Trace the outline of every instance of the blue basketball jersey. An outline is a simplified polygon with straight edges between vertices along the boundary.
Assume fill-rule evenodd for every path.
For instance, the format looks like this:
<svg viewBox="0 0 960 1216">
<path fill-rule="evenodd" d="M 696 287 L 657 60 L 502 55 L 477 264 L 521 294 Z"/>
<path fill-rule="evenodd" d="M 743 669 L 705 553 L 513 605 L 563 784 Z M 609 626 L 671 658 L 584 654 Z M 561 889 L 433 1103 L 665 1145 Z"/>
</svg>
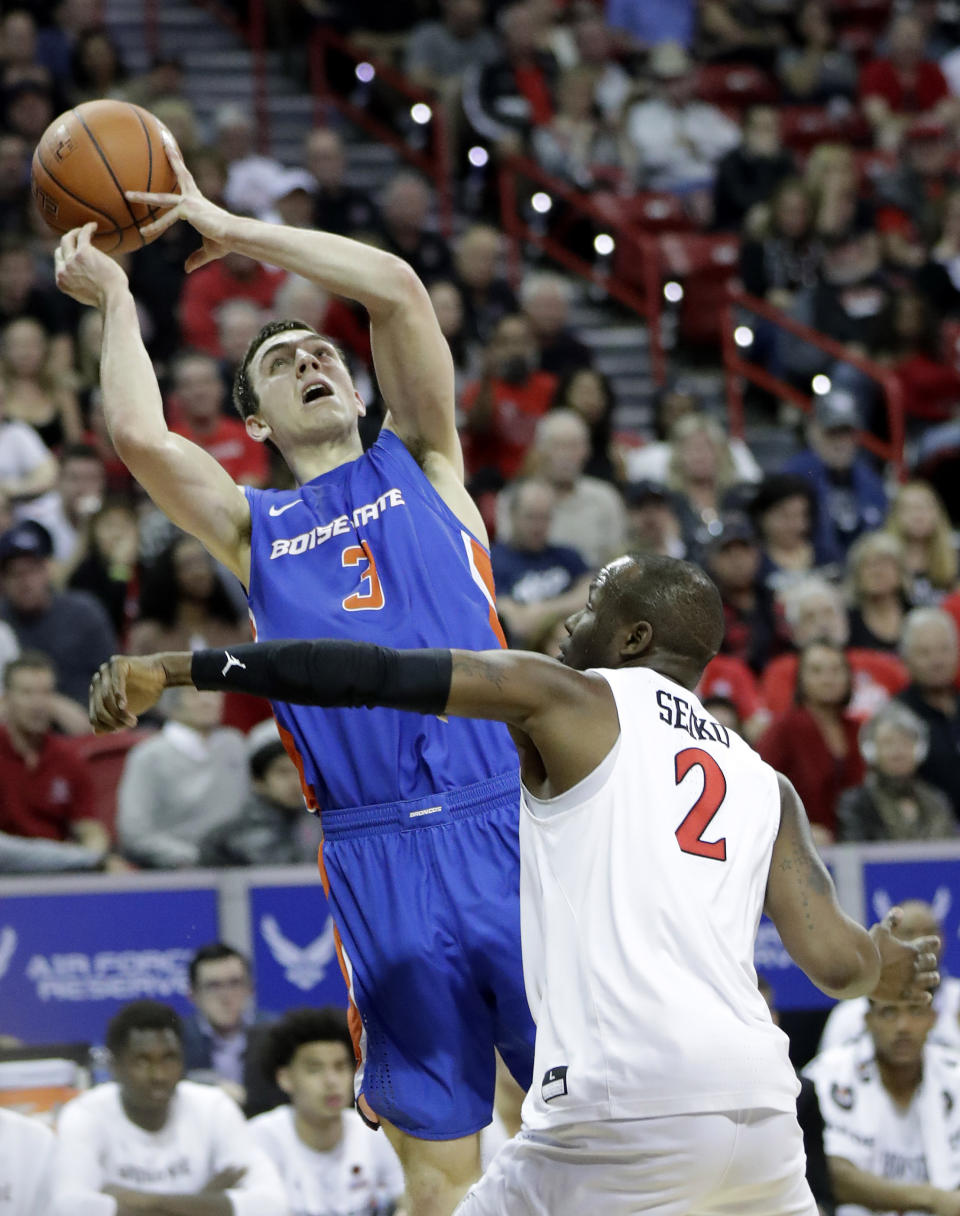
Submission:
<svg viewBox="0 0 960 1216">
<path fill-rule="evenodd" d="M 488 552 L 445 504 L 399 438 L 384 430 L 374 445 L 362 456 L 289 491 L 246 489 L 252 520 L 249 607 L 257 640 L 343 638 L 402 648 L 443 647 L 484 650 L 504 645 L 496 614 Z M 506 727 L 500 723 L 412 714 L 386 709 L 326 709 L 277 703 L 272 706 L 282 731 L 288 732 L 299 756 L 305 785 L 319 809 L 357 807 L 407 800 L 467 785 L 518 770 L 517 754 Z"/>
</svg>

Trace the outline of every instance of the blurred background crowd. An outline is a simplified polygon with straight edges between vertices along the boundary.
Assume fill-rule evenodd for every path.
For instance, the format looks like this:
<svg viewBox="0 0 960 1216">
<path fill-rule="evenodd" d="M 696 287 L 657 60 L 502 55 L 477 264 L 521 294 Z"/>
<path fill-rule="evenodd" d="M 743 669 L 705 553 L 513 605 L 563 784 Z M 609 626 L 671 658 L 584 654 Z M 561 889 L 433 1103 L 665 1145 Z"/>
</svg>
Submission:
<svg viewBox="0 0 960 1216">
<path fill-rule="evenodd" d="M 406 258 L 427 283 L 457 366 L 458 415 L 471 487 L 490 527 L 501 617 L 512 644 L 554 653 L 566 618 L 603 562 L 632 548 L 690 557 L 706 566 L 722 591 L 729 629 L 700 689 L 709 706 L 797 784 L 820 842 L 954 836 L 960 814 L 957 511 L 960 297 L 960 26 L 953 7 L 933 1 L 694 0 L 524 0 L 520 3 L 276 4 L 213 13 L 187 4 L 161 11 L 89 0 L 4 8 L 0 34 L 0 664 L 5 665 L 0 744 L 0 870 L 167 867 L 309 859 L 317 842 L 263 702 L 177 692 L 141 730 L 107 741 L 90 736 L 84 710 L 88 678 L 108 654 L 228 644 L 250 636 L 242 590 L 191 538 L 178 533 L 141 494 L 113 453 L 98 400 L 99 318 L 56 292 L 50 236 L 28 196 L 31 148 L 52 117 L 68 104 L 103 95 L 145 103 L 171 126 L 204 193 L 236 211 L 371 241 Z M 182 225 L 125 260 L 172 427 L 204 446 L 242 483 L 285 486 L 288 476 L 269 449 L 250 440 L 229 402 L 232 374 L 251 336 L 271 317 L 296 315 L 336 338 L 368 403 L 365 439 L 373 439 L 382 416 L 364 315 L 306 282 L 233 253 L 186 278 L 181 268 L 197 237 Z"/>
</svg>

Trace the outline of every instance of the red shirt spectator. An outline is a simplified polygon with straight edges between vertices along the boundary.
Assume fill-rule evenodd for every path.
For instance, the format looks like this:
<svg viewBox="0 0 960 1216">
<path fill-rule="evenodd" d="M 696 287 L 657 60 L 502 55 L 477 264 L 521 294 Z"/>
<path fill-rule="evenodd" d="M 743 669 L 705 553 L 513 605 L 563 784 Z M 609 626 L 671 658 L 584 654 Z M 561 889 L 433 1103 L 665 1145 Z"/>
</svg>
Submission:
<svg viewBox="0 0 960 1216">
<path fill-rule="evenodd" d="M 741 721 L 746 723 L 766 709 L 756 677 L 747 665 L 740 659 L 730 655 L 718 654 L 706 667 L 697 688 L 697 695 L 702 701 L 717 697 L 725 698 L 733 704 Z"/>
<path fill-rule="evenodd" d="M 249 299 L 263 309 L 272 307 L 275 295 L 285 278 L 284 273 L 239 254 L 231 253 L 187 276 L 180 299 L 180 324 L 184 342 L 194 348 L 217 357 L 222 355 L 216 320 L 216 309 L 227 300 Z"/>
<path fill-rule="evenodd" d="M 845 653 L 853 674 L 853 693 L 849 707 L 850 716 L 860 721 L 872 716 L 886 701 L 909 685 L 909 675 L 904 665 L 896 656 L 879 651 L 856 648 L 848 648 Z M 785 654 L 773 659 L 764 672 L 761 681 L 761 694 L 767 706 L 776 718 L 788 713 L 794 703 L 798 658 L 797 654 Z"/>
<path fill-rule="evenodd" d="M 71 838 L 71 824 L 93 818 L 93 786 L 87 765 L 67 739 L 50 734 L 44 738 L 34 764 L 30 764 L 15 747 L 6 726 L 0 726 L 0 787 L 4 791 L 0 806 L 0 830 L 14 835 L 63 841 Z"/>
<path fill-rule="evenodd" d="M 816 721 L 808 709 L 802 706 L 794 706 L 760 736 L 755 747 L 763 759 L 790 779 L 803 803 L 811 824 L 817 824 L 835 836 L 835 806 L 842 790 L 858 786 L 864 780 L 865 769 L 858 747 L 859 722 L 848 716 L 843 719 L 843 727 L 846 738 L 846 755 L 841 761 L 831 752 Z"/>
<path fill-rule="evenodd" d="M 175 361 L 173 369 L 174 396 L 170 403 L 169 420 L 170 429 L 201 447 L 216 459 L 236 482 L 263 487 L 267 483 L 269 471 L 269 455 L 265 446 L 252 440 L 239 418 L 229 418 L 224 413 L 224 387 L 215 359 L 205 354 L 188 351 Z"/>
<path fill-rule="evenodd" d="M 912 73 L 899 69 L 888 59 L 871 61 L 863 68 L 860 81 L 860 95 L 862 99 L 872 96 L 882 97 L 894 113 L 922 113 L 934 108 L 938 103 L 949 96 L 949 86 L 939 66 L 933 61 L 922 61 L 918 63 Z"/>
</svg>

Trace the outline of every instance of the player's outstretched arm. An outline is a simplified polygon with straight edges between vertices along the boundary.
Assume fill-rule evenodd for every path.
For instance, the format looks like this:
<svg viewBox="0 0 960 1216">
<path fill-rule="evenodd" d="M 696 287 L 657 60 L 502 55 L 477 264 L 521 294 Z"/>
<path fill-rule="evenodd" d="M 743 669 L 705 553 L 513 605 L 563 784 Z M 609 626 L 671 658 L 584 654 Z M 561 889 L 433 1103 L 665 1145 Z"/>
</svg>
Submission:
<svg viewBox="0 0 960 1216">
<path fill-rule="evenodd" d="M 207 452 L 167 429 L 157 378 L 141 336 L 135 304 L 125 274 L 115 261 L 91 245 L 94 223 L 64 235 L 55 254 L 57 285 L 80 303 L 98 308 L 104 320 L 100 373 L 105 418 L 116 452 L 156 504 L 175 524 L 196 536 L 214 556 L 246 582 L 249 576 L 249 508 L 242 490 Z"/>
<path fill-rule="evenodd" d="M 551 659 L 525 652 L 438 650 L 400 651 L 358 642 L 321 640 L 245 644 L 230 648 L 139 657 L 117 656 L 102 666 L 91 684 L 90 717 L 98 733 L 133 726 L 138 715 L 157 702 L 165 687 L 193 684 L 196 688 L 240 691 L 285 702 L 329 706 L 383 706 L 423 713 L 505 721 L 530 740 L 536 755 L 526 758 L 524 775 L 543 798 L 565 792 L 595 769 L 619 738 L 619 721 L 610 686 L 600 677 L 574 671 Z"/>
<path fill-rule="evenodd" d="M 903 942 L 892 935 L 899 918 L 899 909 L 894 909 L 869 932 L 844 913 L 839 904 L 832 879 L 815 848 L 805 810 L 791 783 L 780 774 L 781 821 L 773 852 L 767 886 L 765 911 L 772 919 L 789 954 L 815 984 L 832 997 L 845 998 L 867 995 L 890 1001 L 910 999 L 928 1002 L 939 979 L 937 972 L 936 937 Z"/>
<path fill-rule="evenodd" d="M 426 289 L 409 264 L 389 253 L 350 238 L 235 216 L 203 197 L 174 143 L 165 145 L 178 182 L 179 194 L 128 192 L 130 200 L 171 207 L 162 217 L 142 230 L 148 240 L 184 218 L 204 237 L 204 245 L 186 261 L 190 272 L 232 250 L 310 279 L 328 291 L 359 302 L 369 313 L 373 354 L 380 388 L 390 413 L 387 422 L 414 451 L 426 450 L 438 453 L 463 477 L 462 455 L 455 425 L 454 370 L 449 347 L 442 334 Z"/>
</svg>

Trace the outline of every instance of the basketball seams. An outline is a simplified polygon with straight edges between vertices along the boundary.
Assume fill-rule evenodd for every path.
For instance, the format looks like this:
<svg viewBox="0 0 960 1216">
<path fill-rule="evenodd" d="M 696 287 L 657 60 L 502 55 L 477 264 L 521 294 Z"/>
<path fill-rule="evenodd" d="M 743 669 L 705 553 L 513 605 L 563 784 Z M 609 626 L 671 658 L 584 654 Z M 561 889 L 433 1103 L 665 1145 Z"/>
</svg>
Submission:
<svg viewBox="0 0 960 1216">
<path fill-rule="evenodd" d="M 63 194 L 70 198 L 88 210 L 104 217 L 110 224 L 110 229 L 105 233 L 98 233 L 97 236 L 109 236 L 111 232 L 121 234 L 124 230 L 117 225 L 112 215 L 78 195 L 63 183 L 49 168 L 44 160 L 41 143 L 36 147 L 35 154 L 42 170 Z M 118 244 L 122 242 L 122 235 L 119 235 Z"/>
<path fill-rule="evenodd" d="M 74 108 L 71 112 L 81 125 L 107 171 L 135 226 L 142 246 L 147 244 L 139 230 L 139 222 L 134 212 L 130 202 L 127 198 L 109 160 L 105 155 L 99 143 L 84 118 L 79 112 L 79 108 Z"/>
<path fill-rule="evenodd" d="M 145 122 L 139 108 L 131 103 L 127 103 L 129 108 L 134 112 L 143 132 L 147 147 L 148 163 L 147 181 L 145 192 L 150 192 L 152 188 L 153 156 L 153 145 L 150 131 Z M 147 208 L 151 220 L 155 221 L 158 217 L 156 208 L 148 203 Z"/>
</svg>

